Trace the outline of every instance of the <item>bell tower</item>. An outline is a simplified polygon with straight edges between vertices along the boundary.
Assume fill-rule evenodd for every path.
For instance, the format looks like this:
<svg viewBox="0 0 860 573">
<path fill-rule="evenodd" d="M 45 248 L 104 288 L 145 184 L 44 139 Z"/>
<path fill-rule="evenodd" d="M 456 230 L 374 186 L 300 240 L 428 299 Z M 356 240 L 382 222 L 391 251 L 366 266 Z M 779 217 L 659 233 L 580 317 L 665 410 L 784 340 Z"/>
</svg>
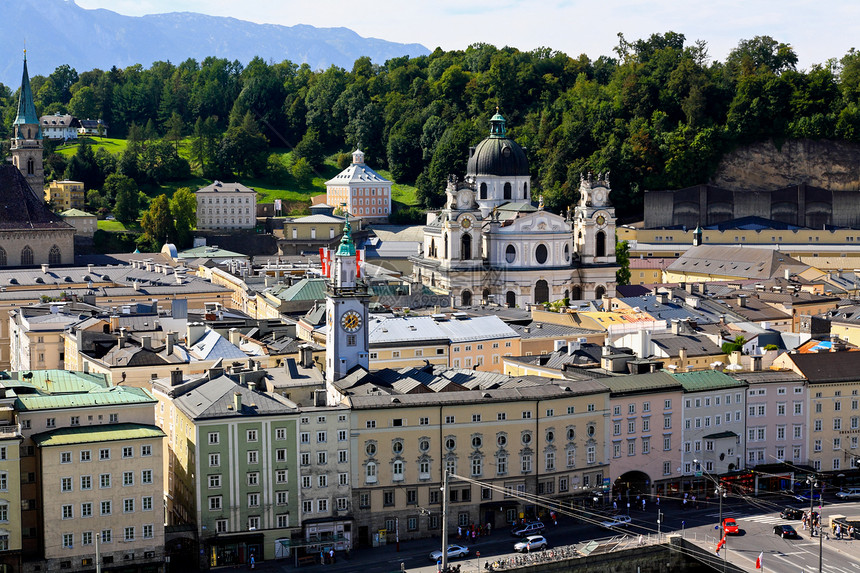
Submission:
<svg viewBox="0 0 860 573">
<path fill-rule="evenodd" d="M 35 109 L 28 71 L 25 50 L 24 54 L 23 71 L 17 113 L 12 126 L 13 130 L 10 149 L 13 164 L 24 176 L 33 192 L 42 200 L 44 193 L 43 144 L 38 115 Z"/>
<path fill-rule="evenodd" d="M 330 384 L 344 377 L 355 367 L 369 368 L 369 342 L 367 321 L 369 298 L 365 284 L 361 279 L 361 271 L 357 263 L 356 248 L 351 236 L 351 228 L 347 212 L 342 239 L 330 266 L 330 278 L 326 294 L 326 383 Z"/>
<path fill-rule="evenodd" d="M 580 258 L 580 263 L 584 265 L 612 265 L 616 264 L 615 253 L 615 232 L 616 222 L 615 211 L 609 199 L 611 191 L 609 180 L 609 173 L 599 174 L 595 180 L 589 171 L 587 178 L 581 175 L 580 196 L 580 203 L 575 207 L 574 222 L 574 232 L 576 248 Z"/>
</svg>

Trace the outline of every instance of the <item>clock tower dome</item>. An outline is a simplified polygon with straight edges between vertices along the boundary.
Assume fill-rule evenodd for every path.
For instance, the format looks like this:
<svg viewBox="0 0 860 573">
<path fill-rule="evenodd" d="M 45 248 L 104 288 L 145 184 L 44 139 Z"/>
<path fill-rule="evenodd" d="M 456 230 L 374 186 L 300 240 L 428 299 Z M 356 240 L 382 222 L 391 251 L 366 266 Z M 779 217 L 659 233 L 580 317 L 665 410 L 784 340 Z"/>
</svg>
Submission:
<svg viewBox="0 0 860 573">
<path fill-rule="evenodd" d="M 362 280 L 357 262 L 355 245 L 351 237 L 351 228 L 347 212 L 342 241 L 334 254 L 330 269 L 330 278 L 326 294 L 326 380 L 328 384 L 344 378 L 355 366 L 369 369 L 368 334 L 367 321 L 369 298 L 365 284 Z"/>
</svg>

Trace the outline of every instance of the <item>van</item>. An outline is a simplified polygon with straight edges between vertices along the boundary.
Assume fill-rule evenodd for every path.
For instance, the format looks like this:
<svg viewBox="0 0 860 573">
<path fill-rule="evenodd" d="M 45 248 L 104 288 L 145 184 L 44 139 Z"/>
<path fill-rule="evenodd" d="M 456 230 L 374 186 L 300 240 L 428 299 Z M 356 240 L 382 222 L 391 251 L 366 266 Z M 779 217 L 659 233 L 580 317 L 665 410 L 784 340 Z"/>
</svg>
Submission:
<svg viewBox="0 0 860 573">
<path fill-rule="evenodd" d="M 860 488 L 854 487 L 855 488 L 850 488 L 837 492 L 836 496 L 841 499 L 860 499 Z"/>
</svg>

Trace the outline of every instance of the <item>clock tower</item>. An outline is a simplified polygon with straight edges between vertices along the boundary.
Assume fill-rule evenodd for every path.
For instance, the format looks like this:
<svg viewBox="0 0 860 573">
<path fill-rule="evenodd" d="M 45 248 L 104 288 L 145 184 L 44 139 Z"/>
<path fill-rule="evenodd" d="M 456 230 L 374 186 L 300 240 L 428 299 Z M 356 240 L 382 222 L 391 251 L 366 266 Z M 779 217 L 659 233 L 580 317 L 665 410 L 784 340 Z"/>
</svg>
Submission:
<svg viewBox="0 0 860 573">
<path fill-rule="evenodd" d="M 576 246 L 580 256 L 580 262 L 584 265 L 615 265 L 615 230 L 616 222 L 615 211 L 609 199 L 611 190 L 608 173 L 599 175 L 595 180 L 590 172 L 587 177 L 581 177 L 580 194 L 580 200 L 575 209 L 574 220 L 574 227 Z"/>
<path fill-rule="evenodd" d="M 369 299 L 365 283 L 361 280 L 360 271 L 357 262 L 355 245 L 351 237 L 351 228 L 347 214 L 341 242 L 333 257 L 329 270 L 330 279 L 326 295 L 326 380 L 328 384 L 344 378 L 355 366 L 369 369 L 368 334 L 367 319 Z"/>
</svg>

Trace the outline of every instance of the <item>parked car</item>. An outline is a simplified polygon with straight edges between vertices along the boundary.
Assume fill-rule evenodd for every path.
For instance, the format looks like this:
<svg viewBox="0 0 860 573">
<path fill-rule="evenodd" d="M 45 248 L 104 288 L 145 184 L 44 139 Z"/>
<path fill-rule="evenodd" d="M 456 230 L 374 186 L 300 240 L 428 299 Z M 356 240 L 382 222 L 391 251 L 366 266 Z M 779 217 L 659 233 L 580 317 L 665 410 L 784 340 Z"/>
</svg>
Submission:
<svg viewBox="0 0 860 573">
<path fill-rule="evenodd" d="M 810 501 L 810 493 L 807 489 L 807 491 L 802 491 L 794 495 L 795 499 L 802 501 Z M 818 500 L 821 498 L 821 494 L 820 490 L 814 490 L 812 493 L 812 500 Z"/>
<path fill-rule="evenodd" d="M 781 511 L 780 516 L 783 519 L 789 519 L 793 520 L 800 519 L 803 517 L 804 510 L 796 508 L 790 507 L 786 507 Z"/>
<path fill-rule="evenodd" d="M 790 525 L 786 524 L 780 525 L 775 525 L 773 529 L 774 534 L 780 535 L 783 538 L 794 538 L 798 537 L 796 530 Z"/>
<path fill-rule="evenodd" d="M 514 544 L 514 551 L 521 552 L 533 551 L 545 549 L 548 545 L 547 539 L 540 535 L 529 536 Z"/>
<path fill-rule="evenodd" d="M 740 531 L 735 519 L 731 518 L 727 518 L 723 520 L 723 529 L 726 535 L 730 534 L 735 535 L 739 535 Z"/>
<path fill-rule="evenodd" d="M 516 526 L 512 529 L 511 534 L 517 537 L 522 537 L 541 533 L 544 530 L 545 526 L 541 521 L 535 521 Z"/>
<path fill-rule="evenodd" d="M 601 526 L 607 529 L 610 529 L 620 527 L 627 527 L 631 524 L 631 520 L 630 516 L 624 515 L 619 515 L 609 520 L 601 522 Z"/>
<path fill-rule="evenodd" d="M 452 544 L 447 547 L 447 559 L 453 559 L 461 557 L 465 557 L 469 555 L 469 550 L 467 547 Z M 434 561 L 439 561 L 442 557 L 442 550 L 437 550 L 429 553 L 429 558 Z"/>
<path fill-rule="evenodd" d="M 849 489 L 842 490 L 836 493 L 836 496 L 841 499 L 860 499 L 860 488 L 847 488 Z"/>
</svg>

